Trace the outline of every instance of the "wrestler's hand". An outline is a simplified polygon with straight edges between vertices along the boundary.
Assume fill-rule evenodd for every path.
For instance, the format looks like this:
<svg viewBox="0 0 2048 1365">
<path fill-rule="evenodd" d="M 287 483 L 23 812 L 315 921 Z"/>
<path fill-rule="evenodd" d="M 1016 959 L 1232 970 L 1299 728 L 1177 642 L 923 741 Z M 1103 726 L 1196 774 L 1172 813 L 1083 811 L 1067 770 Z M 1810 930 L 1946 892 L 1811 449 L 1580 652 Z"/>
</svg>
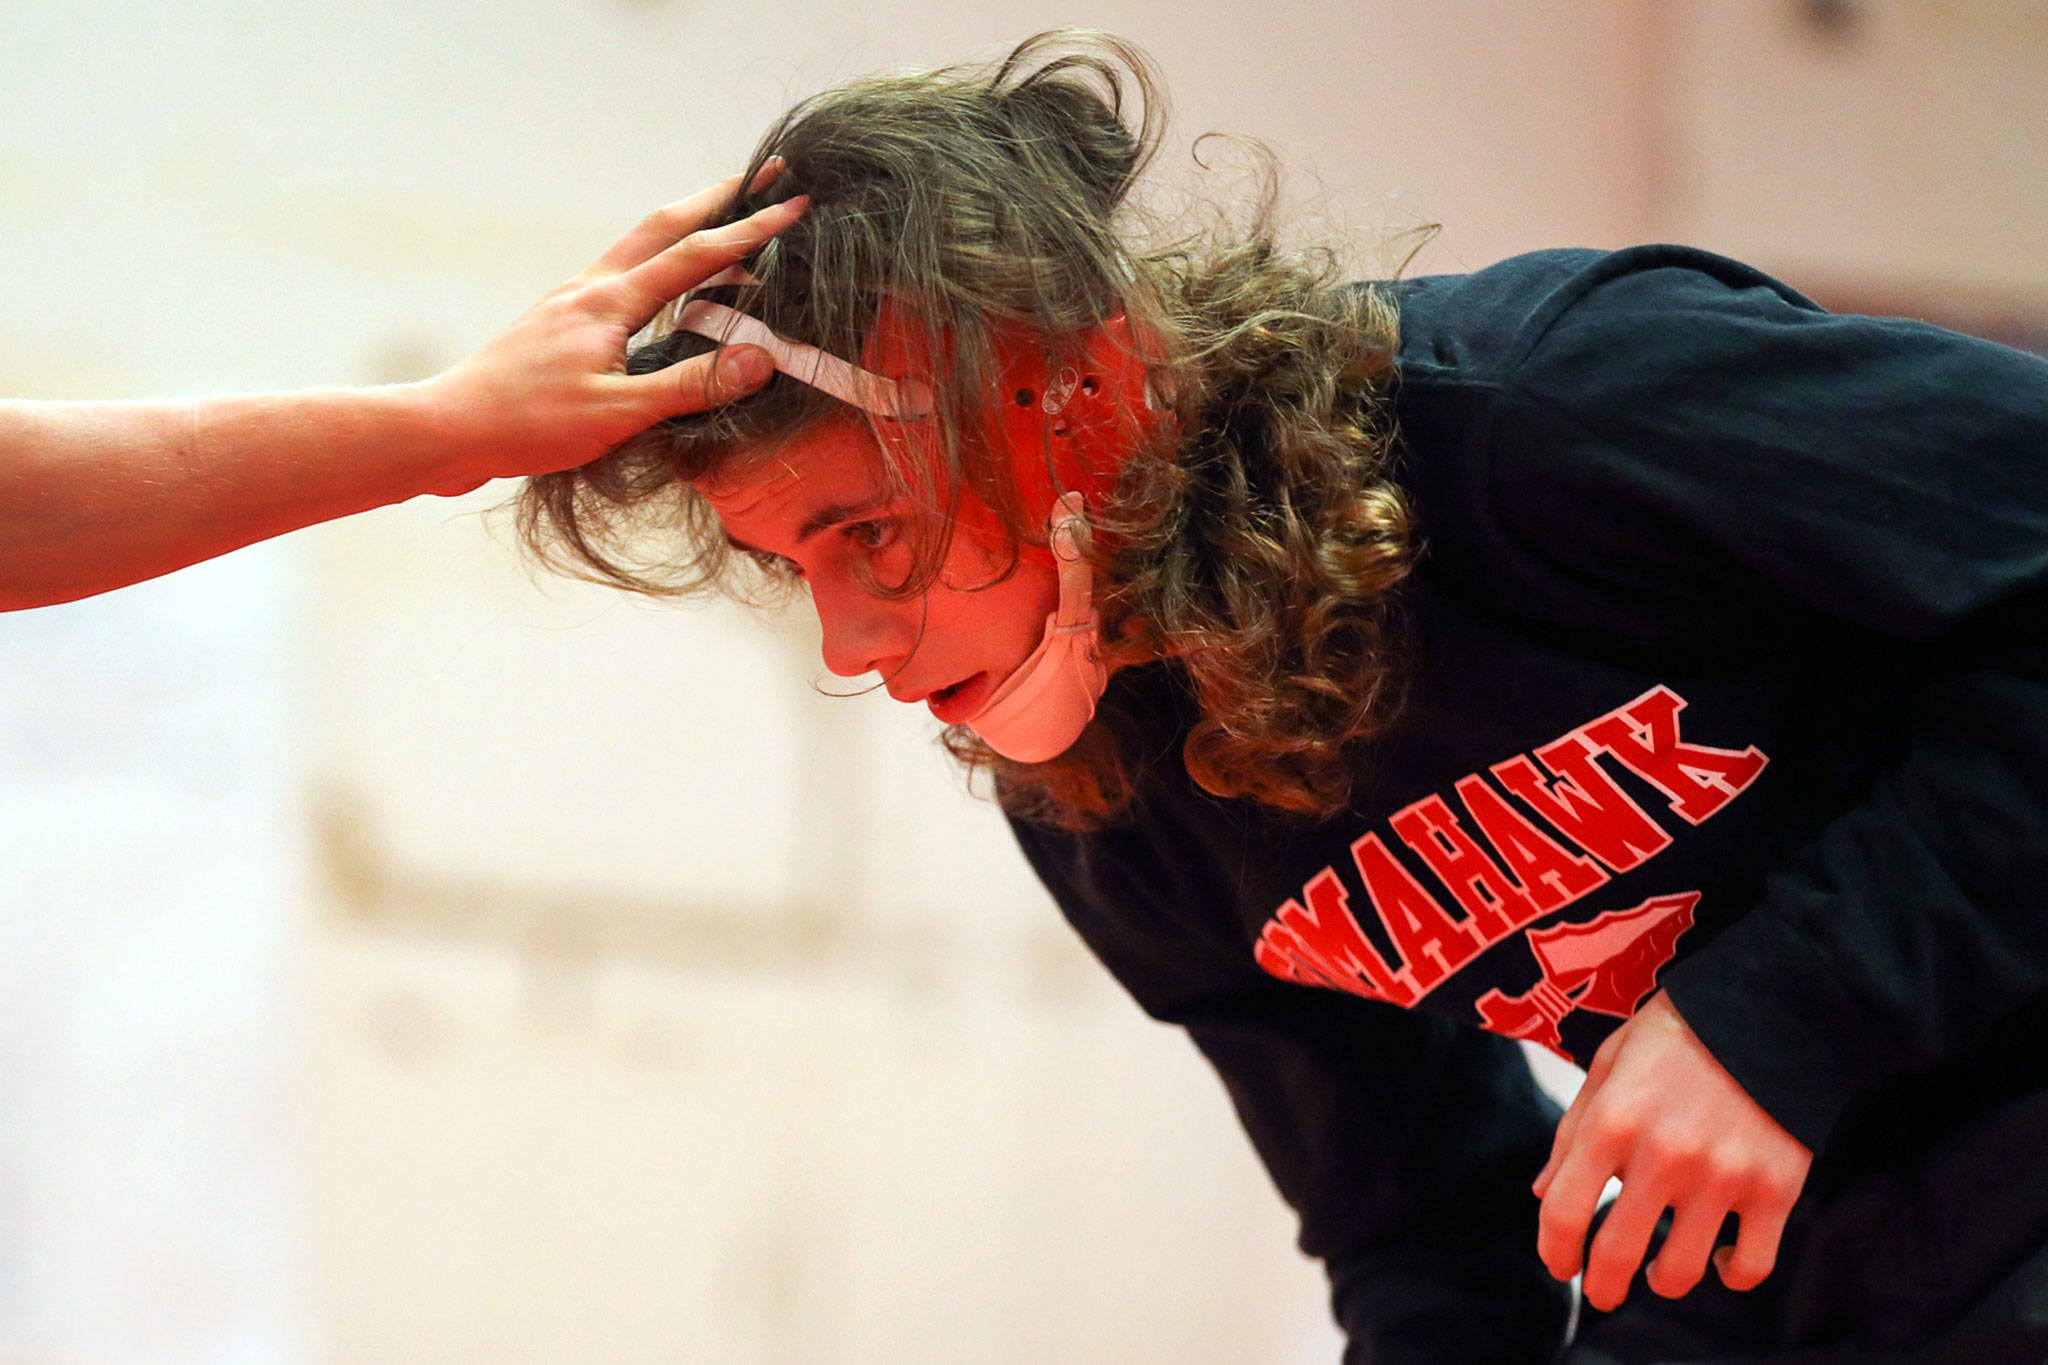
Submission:
<svg viewBox="0 0 2048 1365">
<path fill-rule="evenodd" d="M 1673 1226 L 1646 1278 L 1652 1290 L 1667 1298 L 1681 1297 L 1700 1283 L 1710 1252 L 1724 1282 L 1736 1291 L 1754 1288 L 1772 1271 L 1784 1225 L 1806 1179 L 1812 1153 L 1760 1108 L 1707 1050 L 1660 990 L 1599 1048 L 1577 1097 L 1557 1128 L 1552 1155 L 1532 1188 L 1542 1200 L 1537 1250 L 1554 1277 L 1566 1281 L 1579 1271 L 1588 1228 L 1609 1177 L 1619 1177 L 1623 1186 L 1589 1253 L 1583 1285 L 1586 1299 L 1604 1312 L 1620 1306 L 1664 1208 L 1674 1210 Z M 1717 1235 L 1730 1211 L 1740 1215 L 1740 1231 L 1733 1249 L 1713 1250 Z"/>
<path fill-rule="evenodd" d="M 755 250 L 798 218 L 809 202 L 802 195 L 715 230 L 698 230 L 730 200 L 740 180 L 737 175 L 654 212 L 582 272 L 552 291 L 494 340 L 447 372 L 419 386 L 444 457 L 431 477 L 431 492 L 464 493 L 492 479 L 564 470 L 594 460 L 627 438 L 670 416 L 703 410 L 753 391 L 773 373 L 768 355 L 754 346 L 722 348 L 647 375 L 625 373 L 627 341 L 671 300 Z M 756 180 L 759 188 L 782 169 L 772 161 Z"/>
</svg>

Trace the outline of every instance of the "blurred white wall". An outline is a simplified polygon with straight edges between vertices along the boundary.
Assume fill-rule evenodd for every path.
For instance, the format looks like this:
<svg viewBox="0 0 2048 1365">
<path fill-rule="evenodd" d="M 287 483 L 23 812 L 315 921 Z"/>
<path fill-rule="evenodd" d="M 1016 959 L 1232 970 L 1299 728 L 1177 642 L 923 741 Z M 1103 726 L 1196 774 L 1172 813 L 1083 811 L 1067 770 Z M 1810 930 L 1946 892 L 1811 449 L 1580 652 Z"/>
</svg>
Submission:
<svg viewBox="0 0 2048 1365">
<path fill-rule="evenodd" d="M 1335 1358 L 1318 1270 L 1290 1250 L 1291 1225 L 1191 1048 L 1141 1019 L 1072 942 L 988 807 L 968 801 L 928 740 L 933 723 L 876 697 L 830 701 L 807 624 L 652 606 L 528 575 L 485 509 L 499 490 L 387 509 L 102 600 L 0 621 L 0 1358 L 12 1361 L 1315 1361 Z M 1826 286 L 2048 307 L 2047 34 L 2036 4 L 1487 0 L 1053 5 L 576 0 L 519 9 L 460 0 L 202 0 L 179 7 L 10 5 L 0 82 L 0 393 L 105 396 L 415 378 L 466 352 L 649 208 L 728 172 L 794 97 L 875 66 L 991 53 L 1038 27 L 1085 21 L 1126 34 L 1159 59 L 1179 113 L 1166 167 L 1212 127 L 1265 137 L 1289 164 L 1305 231 L 1354 239 L 1369 270 L 1383 229 L 1445 224 L 1416 269 L 1462 270 L 1535 246 L 1689 239 Z"/>
<path fill-rule="evenodd" d="M 0 615 L 0 1360 L 274 1362 L 307 1358 L 296 1275 L 301 1222 L 285 1124 L 293 1054 L 281 1045 L 296 1017 L 283 974 L 310 882 L 287 733 L 289 613 L 275 564 L 244 556 L 60 611 Z"/>
<path fill-rule="evenodd" d="M 1929 308 L 1998 302 L 2039 315 L 2048 286 L 2048 6 L 2026 0 L 1895 0 L 1876 4 L 1670 4 L 1656 35 L 1663 174 L 1654 213 L 1660 234 L 1705 245 L 1779 272 L 1818 295 L 1840 291 L 1920 298 Z M 1843 16 L 1833 23 L 1814 23 L 1815 11 Z"/>
</svg>

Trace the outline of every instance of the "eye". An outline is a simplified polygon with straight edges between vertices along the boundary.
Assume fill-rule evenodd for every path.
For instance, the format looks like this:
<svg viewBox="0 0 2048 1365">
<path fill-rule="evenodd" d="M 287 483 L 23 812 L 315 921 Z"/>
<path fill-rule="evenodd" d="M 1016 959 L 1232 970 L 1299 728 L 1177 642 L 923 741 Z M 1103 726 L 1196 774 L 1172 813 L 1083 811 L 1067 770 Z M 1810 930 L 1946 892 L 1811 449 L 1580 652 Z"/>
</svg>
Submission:
<svg viewBox="0 0 2048 1365">
<path fill-rule="evenodd" d="M 894 543 L 898 536 L 899 530 L 897 522 L 892 519 L 876 519 L 849 523 L 843 529 L 844 533 L 857 544 L 870 551 L 881 550 Z"/>
</svg>

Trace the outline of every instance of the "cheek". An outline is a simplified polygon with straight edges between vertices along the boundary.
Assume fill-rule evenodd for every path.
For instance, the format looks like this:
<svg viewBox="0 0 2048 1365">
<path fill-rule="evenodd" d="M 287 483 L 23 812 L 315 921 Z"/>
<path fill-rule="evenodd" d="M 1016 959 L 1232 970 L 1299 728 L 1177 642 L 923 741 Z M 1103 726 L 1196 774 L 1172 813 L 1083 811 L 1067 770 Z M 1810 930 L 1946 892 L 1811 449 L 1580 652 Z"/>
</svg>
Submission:
<svg viewBox="0 0 2048 1365">
<path fill-rule="evenodd" d="M 1013 666 L 1035 649 L 1043 635 L 1046 619 L 1057 608 L 1057 577 L 1051 569 L 1025 563 L 1006 581 L 974 592 L 937 586 L 929 596 L 933 626 L 942 629 L 950 646 L 986 667 Z M 987 583 L 994 569 L 984 566 L 977 572 L 954 572 L 955 565 L 950 562 L 946 582 Z"/>
</svg>

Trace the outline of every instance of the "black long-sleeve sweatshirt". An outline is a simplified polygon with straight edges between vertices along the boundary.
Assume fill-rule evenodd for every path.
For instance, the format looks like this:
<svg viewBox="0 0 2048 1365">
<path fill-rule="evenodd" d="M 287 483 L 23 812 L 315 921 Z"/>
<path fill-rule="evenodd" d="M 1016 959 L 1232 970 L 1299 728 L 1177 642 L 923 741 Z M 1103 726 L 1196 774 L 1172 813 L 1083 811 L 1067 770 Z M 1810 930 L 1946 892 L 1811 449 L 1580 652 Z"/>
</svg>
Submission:
<svg viewBox="0 0 2048 1365">
<path fill-rule="evenodd" d="M 1412 637 L 1404 720 L 1366 755 L 1353 808 L 1314 824 L 1197 789 L 1178 760 L 1194 704 L 1171 663 L 1120 671 L 1104 703 L 1145 719 L 1152 753 L 1131 823 L 1079 836 L 1013 821 L 1025 852 L 1082 938 L 1150 1014 L 1184 1027 L 1220 1073 L 1258 1152 L 1301 1220 L 1301 1247 L 1328 1263 L 1336 1313 L 1360 1362 L 1544 1360 L 1557 1348 L 1568 1300 L 1536 1260 L 1534 1178 L 1558 1117 L 1509 1038 L 1535 1040 L 1581 1063 L 1659 985 L 1719 1061 L 1778 1122 L 1821 1155 L 1802 1204 L 1833 1198 L 1836 1166 L 1919 1160 L 1913 1180 L 1992 1199 L 2002 1210 L 1863 1212 L 1878 1244 L 1837 1232 L 1802 1277 L 1782 1328 L 1787 1340 L 1854 1336 L 1897 1345 L 1928 1334 L 2048 1236 L 2048 1130 L 2015 1128 L 2008 1143 L 1958 1147 L 1952 1136 L 2048 1086 L 2048 364 L 2026 354 L 1909 321 L 1834 316 L 1752 269 L 1703 252 L 1665 247 L 1533 253 L 1475 273 L 1399 283 L 1399 477 L 1414 499 L 1428 548 L 1403 594 Z M 1872 1289 L 1907 1266 L 1919 1278 Z"/>
</svg>

